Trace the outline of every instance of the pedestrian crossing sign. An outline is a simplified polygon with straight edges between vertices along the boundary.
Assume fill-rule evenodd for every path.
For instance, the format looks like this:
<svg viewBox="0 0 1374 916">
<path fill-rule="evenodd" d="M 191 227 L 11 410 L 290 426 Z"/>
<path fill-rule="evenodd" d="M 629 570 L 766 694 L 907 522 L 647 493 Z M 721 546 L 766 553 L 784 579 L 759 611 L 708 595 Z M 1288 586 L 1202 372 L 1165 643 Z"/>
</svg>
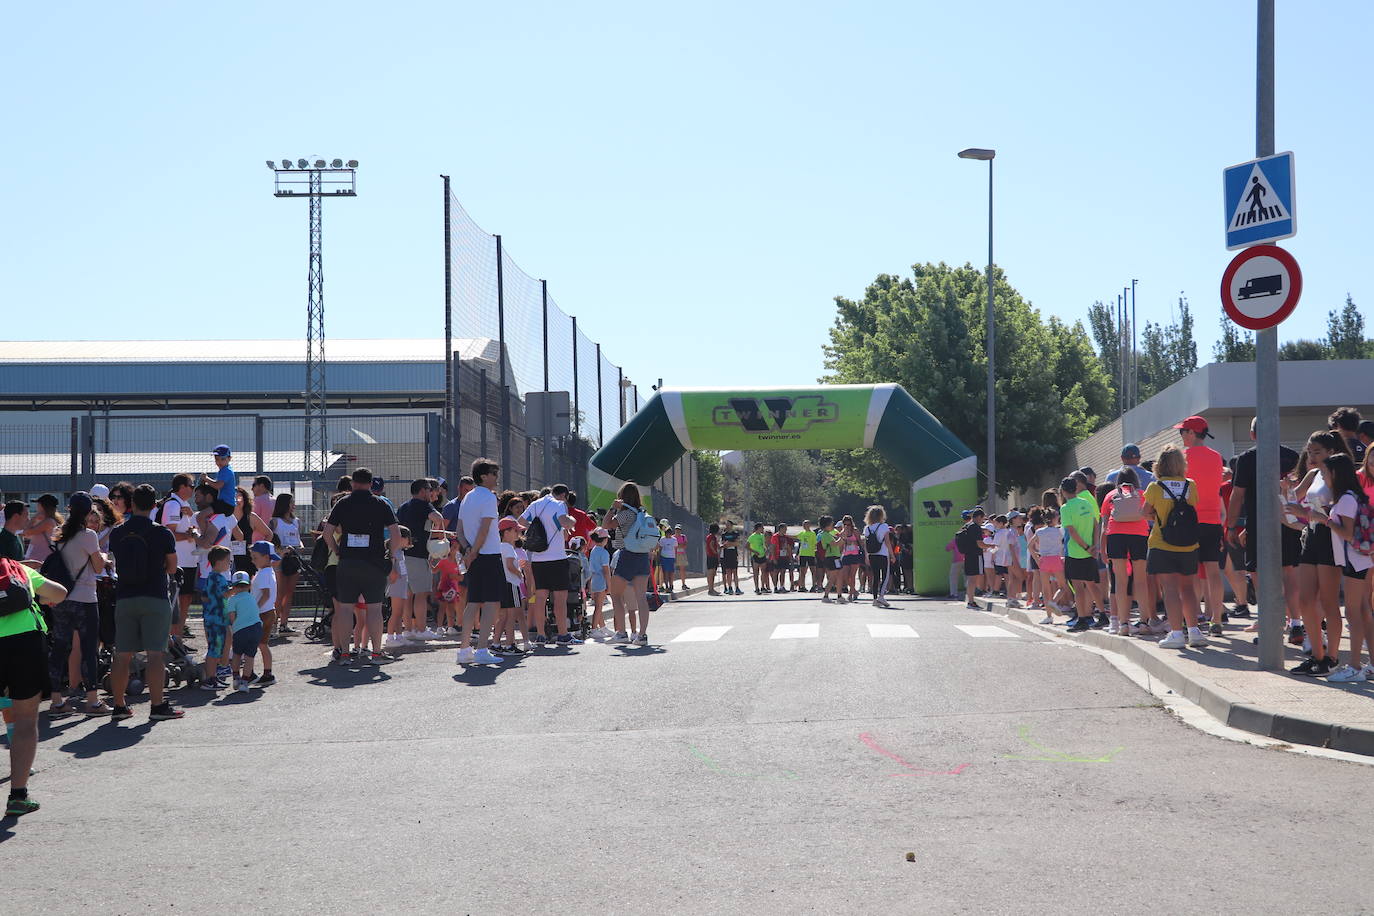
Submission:
<svg viewBox="0 0 1374 916">
<path fill-rule="evenodd" d="M 1226 246 L 1229 251 L 1292 237 L 1296 232 L 1293 153 L 1285 152 L 1224 168 L 1224 188 L 1226 223 Z"/>
</svg>

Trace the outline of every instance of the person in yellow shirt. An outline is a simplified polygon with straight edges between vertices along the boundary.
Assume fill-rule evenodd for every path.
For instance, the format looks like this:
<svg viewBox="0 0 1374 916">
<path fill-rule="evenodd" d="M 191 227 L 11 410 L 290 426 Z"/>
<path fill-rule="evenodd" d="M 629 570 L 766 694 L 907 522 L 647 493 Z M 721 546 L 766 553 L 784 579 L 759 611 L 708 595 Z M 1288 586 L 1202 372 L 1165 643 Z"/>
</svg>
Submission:
<svg viewBox="0 0 1374 916">
<path fill-rule="evenodd" d="M 1164 648 L 1202 647 L 1208 643 L 1198 626 L 1199 603 L 1195 585 L 1199 560 L 1198 521 L 1197 516 L 1198 490 L 1195 481 L 1187 477 L 1187 460 L 1183 450 L 1169 445 L 1160 454 L 1153 469 L 1156 479 L 1145 490 L 1146 515 L 1154 522 L 1148 542 L 1147 573 L 1158 577 L 1165 604 L 1170 631 L 1158 644 Z"/>
</svg>

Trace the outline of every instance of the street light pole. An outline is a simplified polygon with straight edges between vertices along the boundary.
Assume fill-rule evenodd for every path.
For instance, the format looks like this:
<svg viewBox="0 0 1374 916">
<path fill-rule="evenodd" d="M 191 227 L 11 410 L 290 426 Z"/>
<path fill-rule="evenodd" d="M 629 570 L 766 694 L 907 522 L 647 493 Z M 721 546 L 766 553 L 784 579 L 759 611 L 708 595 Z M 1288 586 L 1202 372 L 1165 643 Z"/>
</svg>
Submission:
<svg viewBox="0 0 1374 916">
<path fill-rule="evenodd" d="M 988 486 L 987 509 L 990 515 L 994 510 L 997 501 L 996 474 L 995 363 L 995 302 L 993 270 L 994 261 L 993 248 L 993 163 L 996 153 L 993 149 L 969 148 L 958 153 L 959 158 L 988 161 L 988 256 L 986 272 L 987 291 L 986 300 L 987 399 L 987 476 Z"/>
</svg>

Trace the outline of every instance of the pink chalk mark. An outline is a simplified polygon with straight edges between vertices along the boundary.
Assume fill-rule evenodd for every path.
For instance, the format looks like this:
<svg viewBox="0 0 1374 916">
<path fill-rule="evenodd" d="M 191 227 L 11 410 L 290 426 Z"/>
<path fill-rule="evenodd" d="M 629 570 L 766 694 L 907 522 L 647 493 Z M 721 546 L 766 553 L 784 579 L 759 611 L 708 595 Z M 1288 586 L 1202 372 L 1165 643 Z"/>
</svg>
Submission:
<svg viewBox="0 0 1374 916">
<path fill-rule="evenodd" d="M 959 775 L 971 764 L 967 763 L 961 764 L 950 770 L 941 771 L 925 769 L 914 765 L 895 753 L 888 750 L 878 744 L 870 733 L 861 733 L 858 738 L 870 749 L 894 761 L 911 772 L 888 775 L 893 776 L 922 775 Z"/>
</svg>

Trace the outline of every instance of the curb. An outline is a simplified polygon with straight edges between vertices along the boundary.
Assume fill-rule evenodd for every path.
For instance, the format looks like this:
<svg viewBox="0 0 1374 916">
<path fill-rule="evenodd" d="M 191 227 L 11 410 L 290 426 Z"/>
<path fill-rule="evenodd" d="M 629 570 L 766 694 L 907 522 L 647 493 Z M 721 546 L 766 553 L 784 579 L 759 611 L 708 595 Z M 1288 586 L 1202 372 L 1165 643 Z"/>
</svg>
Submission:
<svg viewBox="0 0 1374 916">
<path fill-rule="evenodd" d="M 976 601 L 986 610 L 1031 626 L 1040 632 L 1073 642 L 1080 642 L 1124 657 L 1164 684 L 1175 693 L 1198 705 L 1216 720 L 1230 727 L 1286 742 L 1325 748 L 1374 757 L 1374 729 L 1347 726 L 1336 723 L 1291 716 L 1256 706 L 1212 683 L 1195 675 L 1148 648 L 1144 641 L 1109 636 L 1103 632 L 1092 630 L 1069 637 L 1062 627 L 1041 625 L 1029 610 L 1008 608 L 1002 603 L 979 597 Z"/>
</svg>

